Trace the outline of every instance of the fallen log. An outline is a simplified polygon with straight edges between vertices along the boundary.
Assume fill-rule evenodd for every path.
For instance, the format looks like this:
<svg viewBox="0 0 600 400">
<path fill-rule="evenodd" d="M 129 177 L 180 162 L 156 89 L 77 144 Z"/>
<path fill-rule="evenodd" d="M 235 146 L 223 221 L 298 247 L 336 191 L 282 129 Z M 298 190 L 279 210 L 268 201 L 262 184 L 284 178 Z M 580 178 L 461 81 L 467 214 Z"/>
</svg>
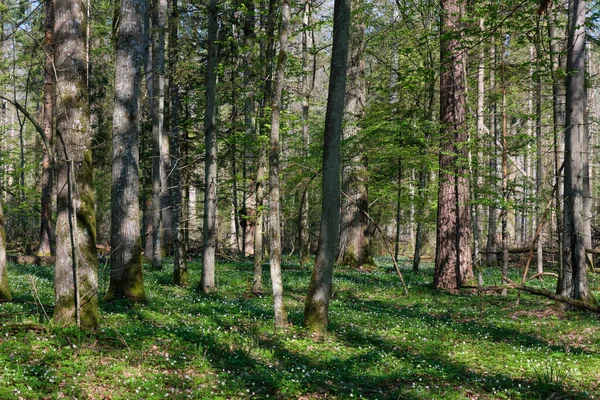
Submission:
<svg viewBox="0 0 600 400">
<path fill-rule="evenodd" d="M 49 266 L 55 264 L 55 257 L 51 256 L 41 256 L 43 257 L 35 256 L 29 256 L 23 255 L 19 256 L 11 255 L 7 255 L 7 262 L 14 264 L 21 265 L 30 265 Z"/>
<path fill-rule="evenodd" d="M 517 284 L 511 281 L 510 283 L 502 285 L 482 287 L 472 286 L 463 286 L 464 289 L 474 289 L 485 292 L 488 291 L 499 291 L 507 289 L 512 289 L 522 291 L 554 300 L 563 303 L 588 310 L 596 313 L 600 313 L 600 306 L 596 303 L 591 303 L 557 294 L 545 289 L 527 286 L 522 284 Z"/>
</svg>

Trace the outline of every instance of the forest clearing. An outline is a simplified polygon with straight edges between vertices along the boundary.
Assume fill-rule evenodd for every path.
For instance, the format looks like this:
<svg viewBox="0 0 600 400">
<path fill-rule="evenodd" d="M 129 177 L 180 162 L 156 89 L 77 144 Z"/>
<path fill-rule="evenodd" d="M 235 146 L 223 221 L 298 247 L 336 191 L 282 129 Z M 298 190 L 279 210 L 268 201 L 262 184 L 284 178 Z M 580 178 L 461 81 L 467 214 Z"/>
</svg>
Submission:
<svg viewBox="0 0 600 400">
<path fill-rule="evenodd" d="M 343 267 L 336 271 L 331 309 L 332 319 L 329 333 L 316 334 L 302 327 L 303 304 L 311 272 L 293 259 L 283 259 L 284 287 L 291 325 L 284 331 L 273 331 L 271 296 L 257 297 L 250 292 L 252 262 L 219 262 L 219 292 L 205 295 L 172 284 L 167 260 L 165 271 L 147 271 L 147 304 L 117 302 L 101 304 L 101 328 L 94 334 L 71 328 L 61 328 L 46 324 L 51 310 L 40 305 L 53 303 L 52 268 L 25 266 L 10 269 L 15 298 L 21 302 L 0 304 L 2 335 L 0 342 L 0 399 L 76 398 L 81 399 L 267 399 L 600 399 L 600 327 L 597 314 L 559 311 L 546 298 L 523 294 L 517 307 L 514 291 L 507 296 L 466 292 L 452 294 L 431 289 L 432 265 L 418 273 L 402 268 L 410 293 L 407 297 L 389 259 L 380 258 L 377 267 L 365 272 Z M 486 285 L 502 281 L 496 269 L 483 270 Z M 199 280 L 200 266 L 197 260 L 190 262 L 190 276 Z M 100 287 L 104 293 L 108 284 L 108 269 L 101 269 Z M 556 283 L 552 278 L 534 284 L 549 289 Z M 598 294 L 600 279 L 595 274 L 590 283 Z M 511 269 L 511 277 L 517 279 L 522 270 Z"/>
</svg>

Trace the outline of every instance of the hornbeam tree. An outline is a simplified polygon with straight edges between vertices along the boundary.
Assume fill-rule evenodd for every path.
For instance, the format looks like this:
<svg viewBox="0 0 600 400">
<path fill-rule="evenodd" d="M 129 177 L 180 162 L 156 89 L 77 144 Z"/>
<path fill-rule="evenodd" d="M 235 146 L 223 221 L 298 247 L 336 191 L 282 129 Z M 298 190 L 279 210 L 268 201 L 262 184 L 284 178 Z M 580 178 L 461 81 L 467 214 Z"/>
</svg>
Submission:
<svg viewBox="0 0 600 400">
<path fill-rule="evenodd" d="M 441 42 L 440 109 L 441 132 L 438 201 L 437 241 L 434 276 L 434 287 L 439 288 L 451 289 L 460 287 L 473 279 L 471 248 L 471 233 L 469 205 L 469 190 L 467 160 L 467 126 L 465 122 L 465 50 L 460 48 L 459 32 L 464 6 L 464 0 L 442 0 L 442 19 Z"/>
<path fill-rule="evenodd" d="M 4 216 L 2 208 L 2 204 L 0 204 L 0 300 L 9 300 L 12 298 L 10 292 L 7 272 L 6 251 L 6 238 L 5 229 Z"/>
<path fill-rule="evenodd" d="M 206 104 L 204 121 L 205 141 L 205 183 L 204 202 L 202 275 L 199 288 L 206 294 L 215 288 L 215 270 L 217 199 L 217 150 L 216 121 L 217 105 L 216 101 L 217 65 L 218 14 L 217 1 L 211 0 L 209 5 L 207 46 L 208 54 L 206 76 Z"/>
<path fill-rule="evenodd" d="M 56 130 L 58 138 L 56 155 L 57 197 L 55 288 L 55 305 L 53 320 L 58 325 L 68 325 L 75 324 L 85 329 L 95 329 L 99 323 L 97 289 L 98 291 L 95 209 L 92 180 L 93 176 L 91 141 L 89 122 L 87 88 L 84 4 L 82 0 L 55 0 L 55 57 L 57 94 L 56 121 Z"/>
<path fill-rule="evenodd" d="M 304 325 L 313 331 L 326 331 L 328 324 L 328 308 L 332 290 L 332 283 L 334 262 L 339 239 L 340 205 L 341 190 L 340 185 L 340 144 L 342 133 L 342 124 L 345 102 L 346 76 L 348 61 L 349 28 L 350 24 L 350 0 L 335 0 L 334 7 L 333 46 L 326 113 L 322 168 L 322 203 L 320 231 L 315 265 L 312 274 L 305 306 L 304 317 Z"/>
</svg>

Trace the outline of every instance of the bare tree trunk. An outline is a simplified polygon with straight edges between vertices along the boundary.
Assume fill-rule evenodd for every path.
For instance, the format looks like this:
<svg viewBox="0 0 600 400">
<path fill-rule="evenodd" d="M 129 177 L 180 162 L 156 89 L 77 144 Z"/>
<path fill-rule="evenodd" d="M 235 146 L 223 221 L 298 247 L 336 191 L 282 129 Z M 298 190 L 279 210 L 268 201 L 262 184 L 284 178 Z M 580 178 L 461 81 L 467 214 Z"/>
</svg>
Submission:
<svg viewBox="0 0 600 400">
<path fill-rule="evenodd" d="M 542 55 L 541 51 L 541 39 L 540 20 L 538 17 L 536 29 L 535 50 L 536 58 L 535 93 L 535 117 L 536 147 L 536 179 L 535 183 L 536 205 L 535 203 L 536 224 L 540 225 L 542 217 L 543 197 L 542 191 L 543 177 L 542 148 L 542 93 L 541 70 L 540 64 Z M 543 273 L 543 236 L 544 228 L 537 237 L 537 273 Z"/>
<path fill-rule="evenodd" d="M 162 218 L 164 169 L 162 163 L 164 151 L 164 111 L 165 89 L 165 31 L 167 8 L 167 0 L 155 0 L 154 8 L 152 16 L 152 97 L 151 103 L 152 109 L 152 222 L 152 265 L 154 269 L 162 269 L 162 254 L 163 244 L 161 236 L 164 222 Z"/>
<path fill-rule="evenodd" d="M 142 251 L 140 231 L 139 188 L 139 134 L 140 130 L 139 101 L 144 52 L 144 24 L 142 19 L 147 10 L 147 0 L 121 0 L 119 22 L 117 29 L 115 77 L 115 95 L 113 119 L 113 150 L 111 204 L 111 273 L 109 287 L 104 299 L 109 300 L 124 298 L 134 302 L 146 301 L 142 265 Z"/>
<path fill-rule="evenodd" d="M 504 46 L 502 46 L 502 61 L 501 70 L 502 92 L 502 148 L 502 155 L 501 159 L 502 167 L 502 176 L 501 185 L 502 189 L 501 224 L 502 249 L 503 253 L 502 271 L 503 283 L 507 283 L 505 277 L 508 277 L 509 255 L 508 246 L 509 248 L 508 225 L 508 167 L 507 163 L 508 159 L 507 136 L 506 93 L 505 68 L 505 60 L 504 56 L 505 52 Z M 501 295 L 506 295 L 508 290 L 504 289 Z"/>
<path fill-rule="evenodd" d="M 205 294 L 215 289 L 215 270 L 217 199 L 217 148 L 216 125 L 217 103 L 216 95 L 218 50 L 217 42 L 218 36 L 218 9 L 216 0 L 210 0 L 208 20 L 209 24 L 207 42 L 207 50 L 208 54 L 207 67 L 206 104 L 204 125 L 205 135 L 205 185 L 203 231 L 203 253 L 202 276 L 200 283 L 200 288 Z"/>
<path fill-rule="evenodd" d="M 564 192 L 565 196 L 564 209 L 564 242 L 563 265 L 557 288 L 557 294 L 591 303 L 597 303 L 589 288 L 587 280 L 586 255 L 585 249 L 586 241 L 586 235 L 585 184 L 585 157 L 588 147 L 586 120 L 587 96 L 585 85 L 585 50 L 586 36 L 585 32 L 586 10 L 585 0 L 571 0 L 569 10 L 569 25 L 567 53 L 566 109 L 565 136 L 565 169 Z"/>
<path fill-rule="evenodd" d="M 335 0 L 334 7 L 333 43 L 325 124 L 323 161 L 322 200 L 321 223 L 318 248 L 315 265 L 312 274 L 305 305 L 304 318 L 304 325 L 315 331 L 326 331 L 328 326 L 328 309 L 332 288 L 332 280 L 335 255 L 339 238 L 340 206 L 340 142 L 342 134 L 342 123 L 344 114 L 350 19 L 350 0 Z"/>
<path fill-rule="evenodd" d="M 561 136 L 564 124 L 564 113 L 562 107 L 563 93 L 563 80 L 559 77 L 560 69 L 560 49 L 558 33 L 556 30 L 555 13 L 552 9 L 552 14 L 548 16 L 547 27 L 548 25 L 548 36 L 550 40 L 550 57 L 552 64 L 553 121 L 554 170 L 555 200 L 556 230 L 557 234 L 558 260 L 558 270 L 562 271 L 563 255 L 562 204 L 561 177 L 559 172 L 562 162 L 561 157 L 564 147 L 564 143 Z"/>
<path fill-rule="evenodd" d="M 491 265 L 497 262 L 496 248 L 497 226 L 497 202 L 495 198 L 492 198 L 488 209 L 488 231 L 486 247 L 486 264 Z M 489 166 L 490 170 L 490 180 L 489 185 L 495 189 L 497 186 L 498 175 L 497 168 L 497 162 L 499 134 L 497 118 L 497 104 L 496 100 L 492 100 L 490 115 L 490 123 L 493 136 L 492 141 L 493 152 L 490 156 Z M 497 90 L 495 76 L 495 70 L 497 65 L 495 43 L 490 48 L 491 53 L 490 57 L 493 61 L 494 65 L 490 70 L 490 88 L 495 91 Z"/>
<path fill-rule="evenodd" d="M 265 116 L 266 106 L 272 99 L 273 84 L 272 73 L 273 68 L 272 61 L 274 58 L 274 36 L 276 20 L 276 4 L 275 0 L 270 0 L 266 24 L 266 44 L 261 44 L 261 56 L 265 61 L 264 89 L 262 102 L 260 108 L 260 120 L 258 132 L 258 154 L 256 178 L 256 189 L 255 193 L 256 203 L 256 213 L 254 237 L 254 269 L 252 289 L 254 293 L 262 293 L 262 264 L 264 256 L 263 239 L 263 232 L 264 218 L 263 211 L 264 191 L 265 179 L 266 181 L 267 151 L 266 146 L 262 142 L 261 137 L 265 132 Z"/>
<path fill-rule="evenodd" d="M 350 153 L 357 153 L 349 157 L 348 165 L 343 166 L 342 181 L 342 190 L 347 195 L 342 197 L 340 244 L 338 259 L 338 264 L 356 267 L 364 265 L 372 265 L 373 261 L 370 251 L 370 243 L 368 229 L 368 195 L 366 161 L 363 146 L 359 145 L 357 149 L 350 149 Z M 355 25 L 351 27 L 349 50 L 348 73 L 348 83 L 345 108 L 346 121 L 344 129 L 345 138 L 356 138 L 360 133 L 358 122 L 362 117 L 366 99 L 365 61 L 364 57 L 365 45 L 364 5 L 362 0 L 355 0 Z"/>
<path fill-rule="evenodd" d="M 44 50 L 46 57 L 44 76 L 45 81 L 43 99 L 44 99 L 43 114 L 43 122 L 44 134 L 48 142 L 51 143 L 53 138 L 54 94 L 54 74 L 53 43 L 54 21 L 54 0 L 46 0 L 46 6 L 45 27 L 46 31 L 45 35 Z M 42 165 L 41 190 L 41 204 L 40 227 L 39 244 L 37 256 L 50 256 L 52 253 L 51 240 L 52 242 L 52 229 L 51 225 L 52 213 L 52 181 L 53 175 L 51 161 L 47 150 L 44 146 Z"/>
<path fill-rule="evenodd" d="M 183 286 L 188 285 L 188 275 L 185 244 L 181 223 L 183 206 L 183 199 L 182 176 L 181 172 L 182 166 L 181 149 L 179 118 L 180 92 L 177 71 L 179 53 L 178 40 L 178 33 L 179 13 L 177 0 L 171 0 L 171 16 L 169 20 L 169 54 L 170 84 L 169 88 L 170 92 L 170 126 L 171 152 L 174 162 L 172 165 L 170 191 L 172 210 L 173 263 L 174 264 L 173 275 L 173 281 L 176 285 Z"/>
<path fill-rule="evenodd" d="M 55 297 L 54 322 L 58 325 L 76 324 L 86 329 L 95 329 L 99 323 L 97 289 L 98 291 L 95 213 L 92 179 L 93 173 L 91 153 L 91 139 L 88 128 L 89 120 L 86 78 L 84 17 L 83 12 L 84 8 L 81 0 L 56 0 L 55 41 L 56 45 L 55 60 L 57 79 L 57 100 L 56 123 L 59 140 L 57 147 L 57 211 L 56 236 Z"/>
<path fill-rule="evenodd" d="M 465 53 L 460 47 L 460 40 L 455 36 L 460 28 L 464 4 L 463 0 L 442 0 L 441 64 L 442 70 L 440 77 L 440 112 L 441 126 L 440 171 L 438 201 L 437 242 L 433 287 L 451 289 L 463 286 L 473 279 L 471 243 L 471 230 L 469 206 L 469 190 L 467 156 L 467 127 L 465 123 L 465 79 L 464 75 Z"/>
<path fill-rule="evenodd" d="M 303 147 L 302 154 L 305 158 L 309 156 L 310 132 L 309 121 L 310 97 L 312 90 L 312 84 L 309 83 L 309 75 L 312 71 L 313 81 L 315 70 L 310 67 L 309 58 L 309 50 L 313 45 L 309 30 L 311 26 L 311 8 L 312 0 L 304 0 L 302 27 L 303 27 L 302 40 L 302 65 L 303 73 L 301 79 L 302 103 L 302 135 Z M 300 209 L 298 223 L 300 262 L 303 267 L 310 259 L 309 227 L 308 222 L 309 202 L 308 195 L 310 179 L 305 178 L 302 183 L 300 198 Z"/>
<path fill-rule="evenodd" d="M 6 249 L 6 243 L 5 224 L 4 215 L 1 202 L 0 204 L 0 300 L 10 300 L 12 297 L 10 291 L 8 277 L 7 272 Z"/>
<path fill-rule="evenodd" d="M 281 11 L 281 24 L 279 34 L 279 54 L 275 74 L 275 80 L 273 96 L 271 104 L 272 111 L 271 118 L 271 128 L 269 162 L 269 181 L 270 185 L 269 202 L 269 225 L 270 247 L 270 269 L 272 284 L 275 323 L 275 327 L 282 328 L 287 326 L 287 315 L 284 304 L 281 265 L 281 232 L 280 209 L 280 183 L 279 179 L 280 167 L 280 108 L 282 104 L 282 98 L 285 68 L 287 59 L 290 12 L 289 0 L 282 0 Z"/>
</svg>

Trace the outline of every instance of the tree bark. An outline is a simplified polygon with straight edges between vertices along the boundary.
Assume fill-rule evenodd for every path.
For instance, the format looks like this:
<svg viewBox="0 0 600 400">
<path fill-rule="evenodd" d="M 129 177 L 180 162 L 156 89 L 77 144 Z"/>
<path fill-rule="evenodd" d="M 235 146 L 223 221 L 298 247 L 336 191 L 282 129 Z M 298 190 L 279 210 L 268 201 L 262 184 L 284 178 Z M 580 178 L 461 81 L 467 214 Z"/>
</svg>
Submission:
<svg viewBox="0 0 600 400">
<path fill-rule="evenodd" d="M 311 26 L 311 4 L 312 0 L 304 0 L 302 16 L 302 68 L 303 72 L 301 78 L 302 106 L 302 141 L 303 145 L 302 154 L 305 159 L 309 156 L 310 132 L 309 116 L 310 106 L 310 98 L 312 90 L 312 86 L 309 82 L 309 74 L 314 74 L 314 69 L 310 68 L 309 57 L 309 49 L 313 46 L 309 30 Z M 303 266 L 309 262 L 310 258 L 309 225 L 308 217 L 309 209 L 309 178 L 304 178 L 302 184 L 300 195 L 300 203 L 298 224 L 300 264 Z"/>
<path fill-rule="evenodd" d="M 164 205 L 163 186 L 165 179 L 165 174 L 163 160 L 165 151 L 163 147 L 165 143 L 164 138 L 165 134 L 164 130 L 165 70 L 165 32 L 167 8 L 167 0 L 155 0 L 152 18 L 152 92 L 151 104 L 152 124 L 152 240 L 152 265 L 154 269 L 162 269 L 162 257 L 163 243 L 161 235 L 164 226 L 162 207 Z"/>
<path fill-rule="evenodd" d="M 98 289 L 95 216 L 92 178 L 93 174 L 86 79 L 85 46 L 85 17 L 83 13 L 84 8 L 81 0 L 56 0 L 55 42 L 56 46 L 55 59 L 58 97 L 57 102 L 56 123 L 59 140 L 57 147 L 57 189 L 56 255 L 55 278 L 55 306 L 53 320 L 58 325 L 77 324 L 84 329 L 95 329 L 99 324 L 97 291 Z"/>
<path fill-rule="evenodd" d="M 46 5 L 44 50 L 46 58 L 44 73 L 45 80 L 43 98 L 43 123 L 44 135 L 49 143 L 52 142 L 53 135 L 54 77 L 53 39 L 54 25 L 54 0 L 47 0 Z M 50 156 L 46 148 L 44 147 L 42 163 L 41 192 L 41 204 L 40 225 L 39 246 L 36 254 L 41 257 L 52 255 L 52 228 L 51 224 L 52 220 L 52 184 L 53 174 Z"/>
<path fill-rule="evenodd" d="M 254 238 L 254 252 L 253 263 L 254 269 L 252 289 L 254 293 L 261 293 L 263 288 L 262 281 L 262 264 L 264 256 L 263 241 L 263 233 L 264 217 L 263 213 L 264 187 L 267 178 L 266 174 L 267 158 L 267 149 L 263 138 L 265 134 L 265 113 L 268 102 L 272 100 L 273 84 L 273 68 L 272 61 L 274 58 L 274 40 L 276 17 L 276 11 L 277 5 L 275 0 L 269 0 L 269 6 L 266 24 L 266 37 L 265 44 L 261 44 L 261 57 L 265 59 L 264 87 L 262 103 L 260 109 L 260 120 L 257 140 L 258 142 L 258 155 L 255 187 L 256 211 Z"/>
<path fill-rule="evenodd" d="M 10 300 L 12 297 L 10 291 L 7 269 L 6 244 L 5 223 L 3 211 L 1 203 L 0 205 L 0 300 Z"/>
<path fill-rule="evenodd" d="M 216 127 L 217 101 L 216 94 L 217 76 L 216 72 L 218 52 L 217 42 L 218 36 L 218 9 L 216 0 L 210 0 L 208 19 L 208 25 L 207 50 L 208 54 L 206 78 L 206 103 L 204 124 L 205 136 L 205 189 L 204 196 L 203 243 L 203 252 L 202 275 L 199 287 L 205 294 L 215 289 L 215 263 L 216 241 L 217 191 L 217 146 Z"/>
<path fill-rule="evenodd" d="M 457 35 L 460 29 L 464 4 L 463 0 L 442 0 L 441 64 L 442 70 L 440 77 L 440 113 L 441 127 L 440 169 L 438 199 L 437 241 L 434 278 L 434 287 L 438 288 L 453 289 L 463 286 L 473 279 L 471 243 L 471 231 L 469 205 L 469 190 L 467 156 L 467 127 L 465 121 L 465 88 L 464 65 L 466 60 L 464 50 L 460 48 L 460 41 Z"/>
<path fill-rule="evenodd" d="M 318 248 L 315 265 L 312 274 L 305 306 L 304 317 L 304 325 L 314 331 L 326 331 L 328 326 L 328 308 L 332 290 L 332 281 L 334 262 L 339 239 L 340 205 L 340 142 L 342 134 L 342 125 L 345 101 L 346 77 L 348 61 L 348 52 L 350 17 L 350 0 L 335 0 L 334 9 L 333 43 L 325 124 L 322 173 L 322 199 L 321 222 Z"/>
<path fill-rule="evenodd" d="M 349 151 L 358 153 L 349 157 L 348 165 L 344 166 L 342 176 L 342 191 L 348 195 L 342 198 L 340 245 L 338 256 L 338 264 L 358 267 L 365 265 L 373 265 L 373 261 L 370 251 L 370 240 L 368 232 L 368 195 L 366 158 L 363 146 L 359 146 Z M 348 82 L 345 103 L 345 139 L 350 142 L 355 141 L 360 134 L 358 123 L 362 117 L 366 99 L 365 61 L 364 57 L 365 45 L 365 31 L 363 7 L 363 0 L 355 0 L 355 25 L 351 27 L 349 49 L 349 57 L 347 78 Z"/>
<path fill-rule="evenodd" d="M 286 327 L 288 323 L 284 303 L 281 264 L 281 255 L 282 251 L 281 238 L 280 193 L 280 154 L 281 150 L 280 139 L 280 109 L 282 105 L 282 99 L 285 69 L 287 60 L 290 13 L 289 0 L 282 0 L 281 9 L 281 23 L 279 33 L 279 53 L 276 66 L 273 96 L 271 106 L 271 127 L 269 161 L 269 182 L 270 186 L 269 201 L 269 226 L 270 248 L 270 271 L 272 283 L 275 327 L 280 328 Z"/>
<path fill-rule="evenodd" d="M 590 303 L 597 303 L 588 286 L 587 277 L 585 243 L 586 245 L 586 231 L 585 188 L 586 164 L 585 155 L 588 151 L 587 128 L 585 124 L 586 120 L 587 96 L 585 85 L 585 38 L 586 5 L 584 0 L 571 0 L 569 10 L 569 23 L 567 53 L 566 110 L 565 133 L 565 140 L 564 221 L 563 266 L 557 287 L 557 294 Z"/>
<path fill-rule="evenodd" d="M 486 246 L 486 264 L 491 265 L 497 263 L 497 256 L 495 252 L 496 248 L 497 226 L 497 202 L 495 196 L 495 190 L 492 190 L 492 198 L 488 210 L 488 230 Z M 494 98 L 490 107 L 490 123 L 493 136 L 493 141 L 492 145 L 493 149 L 489 162 L 490 174 L 489 185 L 493 188 L 497 188 L 498 173 L 497 170 L 497 162 L 499 135 L 498 123 L 496 114 L 497 110 L 497 102 Z M 493 91 L 497 91 L 495 76 L 495 71 L 497 62 L 496 58 L 495 43 L 490 48 L 491 55 L 490 56 L 494 64 L 493 68 L 490 68 L 490 87 Z"/>
<path fill-rule="evenodd" d="M 177 0 L 171 0 L 171 16 L 169 20 L 169 52 L 170 81 L 170 123 L 171 155 L 174 161 L 172 165 L 170 191 L 172 210 L 173 265 L 174 263 L 173 276 L 173 281 L 176 285 L 183 286 L 188 285 L 188 275 L 185 244 L 181 223 L 183 200 L 182 176 L 181 171 L 182 166 L 181 149 L 179 118 L 180 95 L 179 80 L 177 73 L 177 69 L 179 53 L 178 31 L 179 15 L 178 4 Z"/>
<path fill-rule="evenodd" d="M 111 203 L 111 273 L 109 287 L 104 299 L 108 301 L 124 298 L 134 302 L 142 302 L 146 299 L 144 287 L 142 260 L 142 251 L 140 231 L 139 188 L 139 135 L 140 131 L 139 102 L 142 72 L 144 61 L 144 29 L 143 16 L 147 11 L 147 0 L 121 0 L 116 45 L 115 90 L 113 121 L 113 149 Z"/>
</svg>

